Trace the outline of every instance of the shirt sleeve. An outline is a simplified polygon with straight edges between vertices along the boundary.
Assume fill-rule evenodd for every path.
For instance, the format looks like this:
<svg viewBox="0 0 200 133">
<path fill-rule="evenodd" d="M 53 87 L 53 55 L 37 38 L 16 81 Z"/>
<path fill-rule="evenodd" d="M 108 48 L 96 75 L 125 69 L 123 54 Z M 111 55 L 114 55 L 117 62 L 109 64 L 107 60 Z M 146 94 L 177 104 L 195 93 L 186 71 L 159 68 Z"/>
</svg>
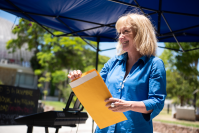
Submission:
<svg viewBox="0 0 200 133">
<path fill-rule="evenodd" d="M 114 58 L 116 57 L 110 59 L 110 61 L 109 59 L 107 63 L 105 63 L 103 68 L 101 69 L 100 74 L 102 78 L 104 81 L 105 83 L 107 76 L 108 72 L 109 72 L 112 67 L 112 66 L 116 59 Z"/>
<path fill-rule="evenodd" d="M 149 88 L 148 99 L 143 101 L 146 107 L 146 110 L 153 110 L 152 114 L 151 112 L 150 115 L 143 114 L 144 117 L 149 117 L 144 119 L 149 120 L 151 120 L 160 113 L 164 106 L 164 102 L 167 94 L 166 93 L 166 73 L 163 61 L 160 59 L 156 61 L 152 64 L 152 66 L 151 71 L 149 79 Z"/>
</svg>

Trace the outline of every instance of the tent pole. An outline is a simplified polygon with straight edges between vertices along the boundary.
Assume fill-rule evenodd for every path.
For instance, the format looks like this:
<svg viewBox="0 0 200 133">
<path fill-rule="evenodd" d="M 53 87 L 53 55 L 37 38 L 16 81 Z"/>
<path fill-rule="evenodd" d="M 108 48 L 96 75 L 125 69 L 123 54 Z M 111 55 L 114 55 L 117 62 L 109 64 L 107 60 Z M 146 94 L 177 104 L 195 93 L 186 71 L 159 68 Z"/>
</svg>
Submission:
<svg viewBox="0 0 200 133">
<path fill-rule="evenodd" d="M 99 50 L 100 52 L 99 47 L 99 43 L 100 39 L 101 38 L 97 37 L 97 44 L 96 57 L 96 69 L 98 72 L 98 60 Z"/>
<path fill-rule="evenodd" d="M 164 20 L 170 31 L 171 32 L 173 32 L 166 19 L 163 13 L 161 13 L 162 16 Z M 182 52 L 186 52 L 184 50 L 177 39 L 174 33 L 172 33 L 172 34 L 174 38 L 178 44 L 182 51 Z"/>
<path fill-rule="evenodd" d="M 97 43 L 96 56 L 96 69 L 98 72 L 98 61 L 99 57 L 98 59 L 99 54 L 99 50 L 100 52 L 99 47 L 100 37 L 97 37 Z M 94 132 L 94 120 L 92 118 L 92 133 Z"/>
</svg>

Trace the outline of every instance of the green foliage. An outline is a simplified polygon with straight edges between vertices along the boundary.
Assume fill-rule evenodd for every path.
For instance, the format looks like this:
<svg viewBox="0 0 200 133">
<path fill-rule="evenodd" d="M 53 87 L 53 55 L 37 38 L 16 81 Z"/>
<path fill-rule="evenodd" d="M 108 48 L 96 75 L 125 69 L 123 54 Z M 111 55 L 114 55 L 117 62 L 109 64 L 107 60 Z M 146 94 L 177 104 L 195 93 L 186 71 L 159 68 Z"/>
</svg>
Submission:
<svg viewBox="0 0 200 133">
<path fill-rule="evenodd" d="M 18 26 L 14 26 L 16 27 L 12 30 L 12 33 L 16 34 L 18 38 L 10 40 L 7 43 L 7 49 L 12 49 L 12 52 L 15 52 L 16 50 L 16 48 L 20 48 L 26 43 L 28 43 L 28 50 L 30 50 L 34 48 L 38 49 L 38 45 L 42 44 L 43 40 L 43 38 L 42 40 L 44 34 L 47 33 L 46 31 L 35 23 L 28 21 L 24 19 L 20 19 L 19 22 Z M 33 26 L 30 26 L 30 22 L 31 24 Z"/>
<path fill-rule="evenodd" d="M 42 69 L 42 67 L 40 63 L 39 65 L 39 61 L 36 55 L 32 57 L 30 61 L 31 65 L 31 67 L 33 70 Z M 36 75 L 38 75 L 37 73 Z M 39 73 L 39 75 L 40 75 L 40 74 Z"/>
<path fill-rule="evenodd" d="M 168 70 L 169 69 L 173 69 L 174 65 L 174 61 L 175 61 L 174 57 L 171 51 L 167 50 L 164 50 L 162 54 L 159 56 L 163 61 L 165 65 L 165 69 Z"/>
<path fill-rule="evenodd" d="M 45 90 L 43 92 L 45 96 L 49 93 L 47 92 L 49 91 Z"/>
<path fill-rule="evenodd" d="M 58 70 L 52 73 L 53 80 L 51 81 L 55 84 L 57 83 L 64 82 L 66 79 L 67 81 L 67 75 L 64 71 L 60 70 Z"/>
<path fill-rule="evenodd" d="M 64 99 L 65 97 L 64 102 L 68 102 L 67 101 L 71 92 L 72 91 L 70 86 L 68 85 L 66 85 L 66 88 L 64 85 L 60 84 L 59 83 L 58 88 L 60 91 L 59 97 L 64 97 Z"/>
<path fill-rule="evenodd" d="M 163 61 L 165 65 L 166 69 L 167 81 L 167 97 L 173 99 L 175 103 L 178 103 L 182 105 L 191 103 L 187 102 L 194 98 L 193 97 L 193 93 L 199 86 L 199 81 L 198 77 L 199 77 L 197 68 L 197 64 L 199 59 L 199 50 L 197 50 L 181 53 L 183 52 L 177 52 L 169 50 L 164 50 L 161 56 L 160 57 Z M 191 49 L 198 47 L 199 43 L 181 43 L 182 47 L 186 50 Z M 175 49 L 179 49 L 179 47 L 177 43 L 165 43 L 166 47 Z"/>
<path fill-rule="evenodd" d="M 174 98 L 175 101 L 173 102 L 177 103 L 181 103 L 182 106 L 184 101 L 186 101 L 184 102 L 188 101 L 188 100 L 193 98 L 193 91 L 195 90 L 194 86 L 190 85 L 190 82 L 186 79 L 188 78 L 186 78 L 175 70 L 172 72 L 168 70 L 167 73 L 167 92 L 169 95 L 168 97 Z M 176 99 L 176 101 L 174 97 L 178 97 L 179 99 L 180 100 Z"/>
<path fill-rule="evenodd" d="M 67 77 L 69 70 L 74 70 L 78 69 L 84 72 L 93 68 L 95 68 L 96 60 L 96 52 L 89 49 L 87 44 L 81 38 L 77 37 L 52 37 L 52 35 L 44 29 L 40 27 L 40 26 L 33 22 L 28 21 L 24 19 L 20 19 L 18 26 L 15 27 L 12 32 L 17 35 L 16 39 L 9 40 L 6 47 L 11 51 L 9 52 L 14 52 L 25 44 L 29 45 L 27 50 L 35 49 L 35 54 L 31 60 L 31 67 L 33 68 L 35 75 L 38 75 L 38 88 L 45 88 L 45 90 L 49 88 L 54 88 L 54 86 L 61 91 L 60 96 L 64 96 L 68 94 L 71 90 L 66 84 L 68 84 L 68 79 Z M 98 68 L 100 70 L 109 58 L 104 56 L 99 56 L 99 64 Z M 64 33 L 48 28 L 46 28 L 50 31 L 55 35 L 65 34 Z M 87 41 L 96 48 L 97 43 L 92 41 Z M 68 71 L 63 72 L 64 69 Z M 50 81 L 51 86 L 48 85 Z M 52 92 L 54 91 L 49 91 Z"/>
<path fill-rule="evenodd" d="M 175 58 L 176 62 L 173 64 L 178 68 L 176 69 L 188 76 L 189 75 L 193 75 L 198 76 L 199 74 L 198 69 L 197 71 L 197 66 L 199 58 L 199 50 L 192 50 L 194 51 L 184 52 L 172 52 L 177 54 L 175 54 Z M 187 43 L 181 43 L 181 44 L 183 48 L 183 49 L 187 50 L 192 49 L 199 47 L 199 43 L 195 42 L 191 42 Z M 177 43 L 165 43 L 166 47 L 169 47 L 175 49 L 179 49 L 179 47 Z"/>
<path fill-rule="evenodd" d="M 85 56 L 83 57 L 84 61 L 85 69 L 84 67 L 84 72 L 85 72 L 92 69 L 96 69 L 96 52 L 94 51 L 89 50 L 91 49 L 85 49 L 87 50 L 83 51 Z M 99 55 L 98 66 L 98 72 L 100 72 L 100 71 L 103 67 L 104 65 L 110 58 L 106 56 Z"/>
<path fill-rule="evenodd" d="M 51 73 L 50 72 L 46 72 L 45 74 L 46 80 L 45 78 L 45 82 L 49 82 L 51 79 Z"/>
<path fill-rule="evenodd" d="M 48 72 L 47 72 L 43 75 L 46 75 L 44 77 L 40 77 L 38 81 L 41 82 L 49 82 L 51 78 L 51 74 Z"/>
<path fill-rule="evenodd" d="M 34 72 L 35 75 L 41 75 L 42 74 L 42 70 L 38 69 L 37 68 Z"/>
<path fill-rule="evenodd" d="M 45 82 L 46 79 L 43 77 L 42 76 L 39 80 L 39 82 Z"/>
<path fill-rule="evenodd" d="M 38 85 L 38 88 L 43 88 L 43 84 L 42 83 L 38 83 L 37 87 Z"/>
<path fill-rule="evenodd" d="M 196 102 L 196 107 L 199 107 L 199 98 Z"/>
</svg>

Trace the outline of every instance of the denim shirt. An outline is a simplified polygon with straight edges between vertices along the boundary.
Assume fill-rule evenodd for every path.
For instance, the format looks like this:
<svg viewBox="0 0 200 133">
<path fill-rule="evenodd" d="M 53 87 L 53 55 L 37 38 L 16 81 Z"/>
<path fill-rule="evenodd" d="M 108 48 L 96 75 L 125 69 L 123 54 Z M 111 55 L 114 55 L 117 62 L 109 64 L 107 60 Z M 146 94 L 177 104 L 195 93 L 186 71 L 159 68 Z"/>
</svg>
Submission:
<svg viewBox="0 0 200 133">
<path fill-rule="evenodd" d="M 158 115 L 163 108 L 166 95 L 166 73 L 164 65 L 162 60 L 154 56 L 149 57 L 143 56 L 132 66 L 131 70 L 128 75 L 124 78 L 126 71 L 126 64 L 128 55 L 129 54 L 125 53 L 110 59 L 104 66 L 101 71 L 100 74 L 107 86 L 110 92 L 114 98 L 116 98 L 128 101 L 142 101 L 145 105 L 147 110 L 153 110 L 153 112 L 149 114 L 145 114 L 132 111 L 127 111 L 122 113 L 126 116 L 128 120 L 115 124 L 105 128 L 101 129 L 97 126 L 95 133 L 153 133 L 153 129 L 152 120 L 154 117 Z"/>
</svg>

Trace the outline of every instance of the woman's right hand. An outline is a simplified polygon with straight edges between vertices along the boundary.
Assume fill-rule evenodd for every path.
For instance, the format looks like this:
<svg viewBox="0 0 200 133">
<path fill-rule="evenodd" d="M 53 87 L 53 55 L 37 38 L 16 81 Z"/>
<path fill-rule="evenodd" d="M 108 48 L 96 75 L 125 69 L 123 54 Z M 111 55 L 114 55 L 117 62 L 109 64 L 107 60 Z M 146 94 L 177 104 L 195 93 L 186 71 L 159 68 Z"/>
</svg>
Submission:
<svg viewBox="0 0 200 133">
<path fill-rule="evenodd" d="M 80 78 L 82 74 L 83 73 L 79 70 L 75 70 L 73 71 L 68 74 L 68 79 L 69 77 L 72 81 L 73 80 L 77 78 Z"/>
</svg>

